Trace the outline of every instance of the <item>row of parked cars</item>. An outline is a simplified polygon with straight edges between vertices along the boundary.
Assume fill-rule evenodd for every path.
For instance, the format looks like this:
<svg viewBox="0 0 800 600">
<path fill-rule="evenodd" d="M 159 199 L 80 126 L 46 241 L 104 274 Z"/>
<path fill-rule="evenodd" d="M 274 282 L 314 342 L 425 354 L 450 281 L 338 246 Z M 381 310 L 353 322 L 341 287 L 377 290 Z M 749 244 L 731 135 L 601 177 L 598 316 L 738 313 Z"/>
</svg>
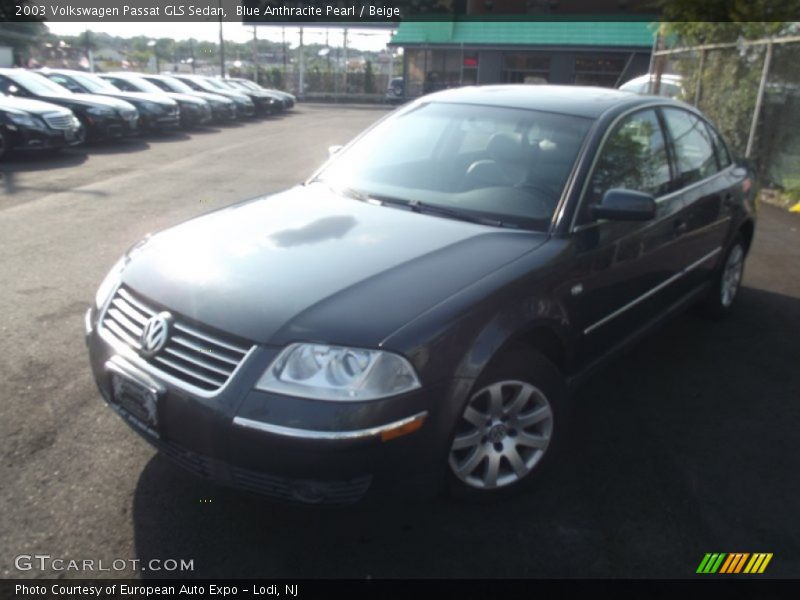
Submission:
<svg viewBox="0 0 800 600">
<path fill-rule="evenodd" d="M 0 70 L 0 157 L 12 150 L 57 149 L 89 142 L 121 138 L 146 133 L 153 133 L 178 128 L 191 128 L 241 119 L 271 115 L 292 109 L 296 100 L 294 96 L 285 92 L 264 88 L 250 80 L 239 78 L 223 79 L 190 74 L 150 74 L 123 72 L 97 74 L 74 70 L 45 68 L 37 71 L 14 68 Z"/>
</svg>

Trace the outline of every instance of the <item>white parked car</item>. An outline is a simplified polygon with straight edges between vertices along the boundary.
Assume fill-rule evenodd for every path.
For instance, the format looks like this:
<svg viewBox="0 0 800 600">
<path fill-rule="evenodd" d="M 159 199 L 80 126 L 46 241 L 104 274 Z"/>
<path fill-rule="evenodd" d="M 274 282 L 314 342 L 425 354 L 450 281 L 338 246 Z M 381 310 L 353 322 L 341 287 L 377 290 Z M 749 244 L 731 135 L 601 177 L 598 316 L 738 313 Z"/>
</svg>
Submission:
<svg viewBox="0 0 800 600">
<path fill-rule="evenodd" d="M 660 82 L 659 90 L 657 95 L 673 98 L 681 98 L 683 94 L 683 85 L 682 76 L 674 74 L 662 74 Z M 624 91 L 628 91 L 640 94 L 650 94 L 652 88 L 650 83 L 655 84 L 655 75 L 646 74 L 633 79 L 621 85 L 619 89 Z"/>
</svg>

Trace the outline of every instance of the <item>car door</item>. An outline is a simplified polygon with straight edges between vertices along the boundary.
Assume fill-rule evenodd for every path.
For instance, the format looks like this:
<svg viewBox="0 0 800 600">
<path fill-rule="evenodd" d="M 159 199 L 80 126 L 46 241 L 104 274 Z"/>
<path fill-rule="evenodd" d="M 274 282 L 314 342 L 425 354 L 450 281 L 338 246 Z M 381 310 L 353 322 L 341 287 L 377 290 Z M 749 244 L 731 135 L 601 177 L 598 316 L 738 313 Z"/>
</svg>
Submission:
<svg viewBox="0 0 800 600">
<path fill-rule="evenodd" d="M 677 295 L 671 284 L 681 266 L 680 239 L 684 232 L 681 218 L 682 198 L 674 192 L 673 170 L 662 121 L 656 108 L 647 108 L 625 116 L 613 127 L 601 146 L 584 190 L 571 235 L 576 254 L 573 271 L 566 275 L 562 299 L 580 335 L 578 362 L 586 364 L 606 353 L 663 313 L 676 300 Z M 651 194 L 656 199 L 656 215 L 652 220 L 641 222 L 598 220 L 592 218 L 589 206 L 600 202 L 604 193 L 612 188 L 627 188 Z"/>
<path fill-rule="evenodd" d="M 679 107 L 663 107 L 662 112 L 666 129 L 675 158 L 676 178 L 683 200 L 682 216 L 686 231 L 682 241 L 684 276 L 677 286 L 687 293 L 709 279 L 712 270 L 720 258 L 728 231 L 737 193 L 741 194 L 741 177 L 736 173 L 724 144 L 713 129 L 699 115 Z"/>
</svg>

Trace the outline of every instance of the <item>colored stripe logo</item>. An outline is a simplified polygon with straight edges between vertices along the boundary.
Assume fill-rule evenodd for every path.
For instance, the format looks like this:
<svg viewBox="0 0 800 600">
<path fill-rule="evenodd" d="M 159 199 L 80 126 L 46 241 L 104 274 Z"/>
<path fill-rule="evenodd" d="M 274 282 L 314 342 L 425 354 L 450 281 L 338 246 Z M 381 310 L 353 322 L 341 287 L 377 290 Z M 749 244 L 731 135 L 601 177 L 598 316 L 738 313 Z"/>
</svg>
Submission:
<svg viewBox="0 0 800 600">
<path fill-rule="evenodd" d="M 697 574 L 763 574 L 767 566 L 773 557 L 773 553 L 706 553 L 696 571 Z"/>
</svg>

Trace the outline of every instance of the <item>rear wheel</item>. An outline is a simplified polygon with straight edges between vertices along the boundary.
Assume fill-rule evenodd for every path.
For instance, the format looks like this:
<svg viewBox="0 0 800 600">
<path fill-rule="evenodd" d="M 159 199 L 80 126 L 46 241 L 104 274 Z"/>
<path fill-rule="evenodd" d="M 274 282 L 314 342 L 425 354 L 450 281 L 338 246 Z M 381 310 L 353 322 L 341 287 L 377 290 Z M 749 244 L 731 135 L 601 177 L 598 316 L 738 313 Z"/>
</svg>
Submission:
<svg viewBox="0 0 800 600">
<path fill-rule="evenodd" d="M 560 443 L 566 419 L 566 393 L 563 379 L 555 366 L 542 355 L 523 349 L 508 351 L 497 357 L 477 382 L 456 424 L 448 459 L 450 490 L 454 496 L 481 499 L 490 499 L 511 493 L 539 479 L 546 465 L 552 461 L 557 451 L 556 441 Z"/>
<path fill-rule="evenodd" d="M 703 308 L 706 315 L 712 318 L 722 318 L 729 313 L 737 297 L 743 276 L 746 251 L 744 241 L 741 235 L 737 235 L 727 252 L 714 278 L 712 287 L 704 303 Z"/>
</svg>

